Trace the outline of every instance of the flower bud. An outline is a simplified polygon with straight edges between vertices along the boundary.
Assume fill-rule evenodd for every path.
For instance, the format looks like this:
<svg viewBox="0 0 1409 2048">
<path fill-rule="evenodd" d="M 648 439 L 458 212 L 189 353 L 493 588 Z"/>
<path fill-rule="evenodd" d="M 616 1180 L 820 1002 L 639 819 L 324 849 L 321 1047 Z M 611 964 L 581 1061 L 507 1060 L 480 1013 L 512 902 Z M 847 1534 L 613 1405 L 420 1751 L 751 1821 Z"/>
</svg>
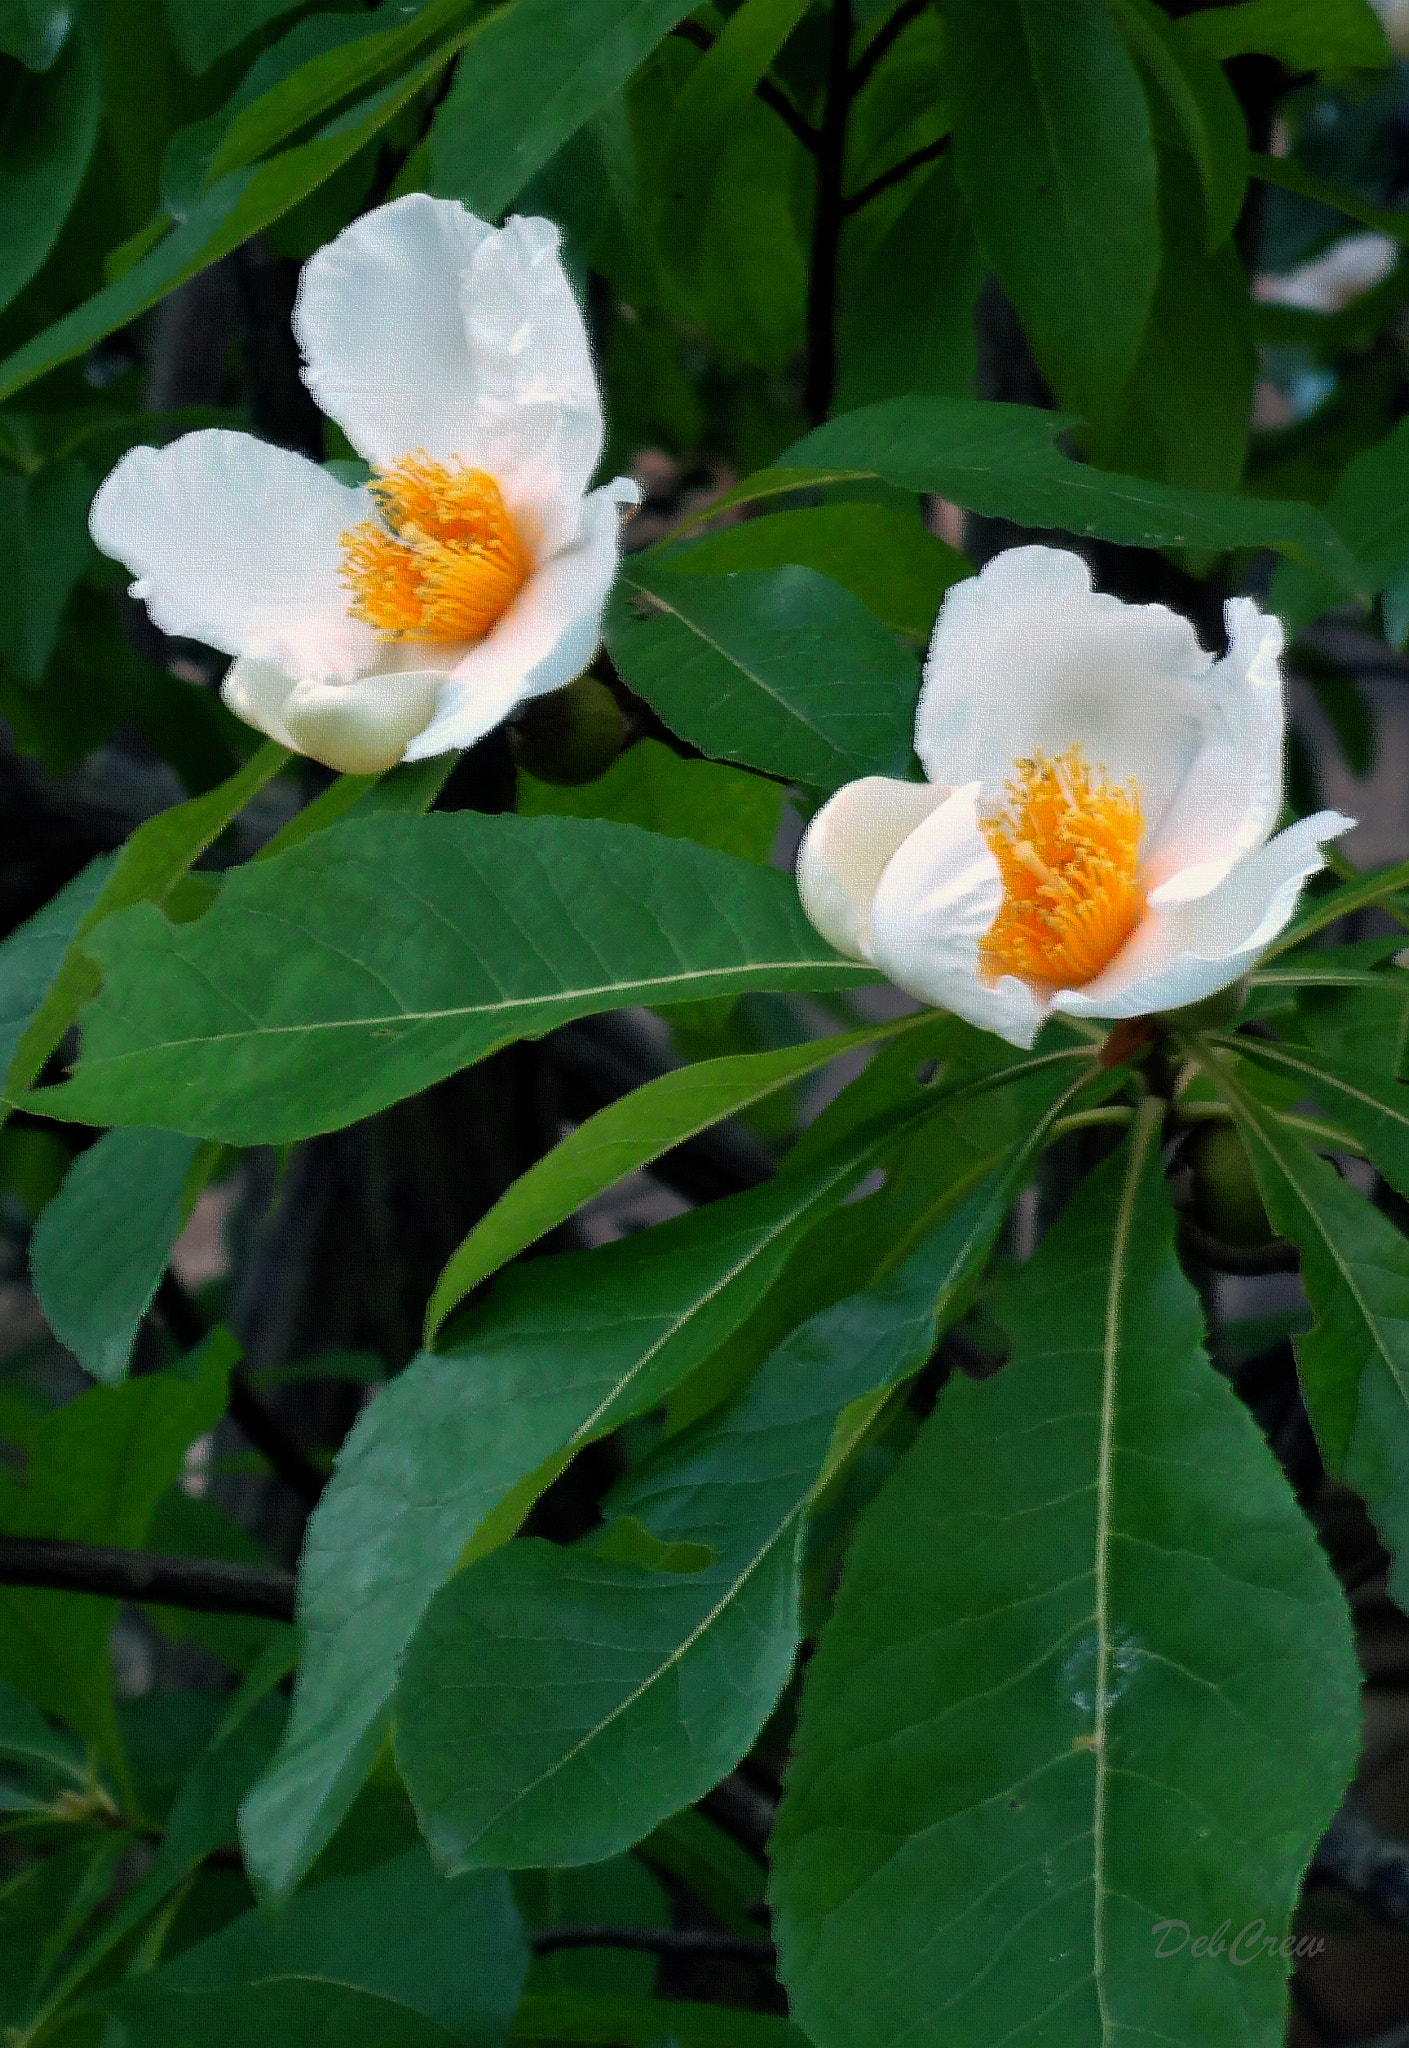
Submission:
<svg viewBox="0 0 1409 2048">
<path fill-rule="evenodd" d="M 557 692 L 530 701 L 515 720 L 516 754 L 521 766 L 542 782 L 576 787 L 598 779 L 621 753 L 627 730 L 618 702 L 609 687 L 591 674 L 583 674 Z"/>
<path fill-rule="evenodd" d="M 1197 1220 L 1208 1233 L 1231 1247 L 1248 1248 L 1268 1244 L 1276 1235 L 1267 1215 L 1244 1144 L 1236 1129 L 1226 1124 L 1205 1124 L 1195 1134 L 1187 1152 L 1192 1170 Z"/>
</svg>

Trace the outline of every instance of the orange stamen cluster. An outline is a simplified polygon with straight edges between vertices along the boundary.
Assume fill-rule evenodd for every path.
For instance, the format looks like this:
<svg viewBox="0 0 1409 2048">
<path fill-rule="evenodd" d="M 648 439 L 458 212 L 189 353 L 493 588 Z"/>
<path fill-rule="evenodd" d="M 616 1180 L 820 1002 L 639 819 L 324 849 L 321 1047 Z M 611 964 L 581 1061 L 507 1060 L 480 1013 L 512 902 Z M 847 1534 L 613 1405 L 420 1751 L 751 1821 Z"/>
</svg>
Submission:
<svg viewBox="0 0 1409 2048">
<path fill-rule="evenodd" d="M 1133 785 L 1110 785 L 1103 768 L 1091 774 L 1077 745 L 1054 759 L 1038 754 L 1017 763 L 1015 779 L 1007 784 L 1007 802 L 981 819 L 982 830 L 1000 866 L 1004 895 L 996 920 L 979 949 L 986 974 L 1011 973 L 1034 983 L 1079 988 L 1102 970 L 1131 935 L 1140 918 L 1144 900 L 1137 867 L 1142 824 L 1139 797 Z"/>
<path fill-rule="evenodd" d="M 341 578 L 351 594 L 351 614 L 389 638 L 461 643 L 481 639 L 505 611 L 525 580 L 527 569 L 519 539 L 497 483 L 486 473 L 457 464 L 452 469 L 417 451 L 378 473 L 370 488 L 385 525 L 368 519 L 341 534 Z"/>
</svg>

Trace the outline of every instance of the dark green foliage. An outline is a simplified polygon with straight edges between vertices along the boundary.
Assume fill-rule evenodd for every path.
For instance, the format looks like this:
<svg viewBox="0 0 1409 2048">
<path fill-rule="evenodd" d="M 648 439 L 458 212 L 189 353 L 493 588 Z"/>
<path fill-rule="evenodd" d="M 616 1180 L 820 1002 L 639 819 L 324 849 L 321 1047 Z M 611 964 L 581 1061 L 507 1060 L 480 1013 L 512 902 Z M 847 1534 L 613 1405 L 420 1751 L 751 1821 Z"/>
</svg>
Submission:
<svg viewBox="0 0 1409 2048">
<path fill-rule="evenodd" d="M 821 803 L 867 777 L 918 788 L 913 725 L 935 616 L 997 549 L 1028 540 L 1079 550 L 1111 596 L 1183 610 L 1212 649 L 1226 599 L 1249 595 L 1282 618 L 1340 760 L 1295 730 L 1291 799 L 1396 761 L 1395 659 L 1409 635 L 1405 259 L 1362 283 L 1272 282 L 1368 227 L 1409 249 L 1400 185 L 1407 76 L 1368 0 L 719 0 L 0 0 L 0 1553 L 0 2028 L 16 2048 L 563 2048 L 960 2048 L 1279 2044 L 1298 1887 L 1355 1766 L 1355 1659 L 1337 1569 L 1409 1605 L 1408 864 L 1365 875 L 1339 854 L 1243 984 L 1133 1027 L 1053 1020 L 1031 1051 L 901 1001 L 810 924 L 787 866 Z M 159 634 L 87 532 L 92 494 L 123 454 L 205 428 L 255 434 L 361 483 L 369 469 L 304 388 L 291 328 L 299 264 L 361 215 L 410 193 L 554 221 L 592 344 L 606 420 L 599 483 L 631 468 L 644 486 L 590 665 L 464 754 L 340 777 L 252 731 L 221 704 L 219 651 Z M 1262 1926 L 1256 1966 L 1156 1950 L 1161 1922 L 1208 1934 Z M 1010 675 L 975 659 L 974 725 Z"/>
</svg>

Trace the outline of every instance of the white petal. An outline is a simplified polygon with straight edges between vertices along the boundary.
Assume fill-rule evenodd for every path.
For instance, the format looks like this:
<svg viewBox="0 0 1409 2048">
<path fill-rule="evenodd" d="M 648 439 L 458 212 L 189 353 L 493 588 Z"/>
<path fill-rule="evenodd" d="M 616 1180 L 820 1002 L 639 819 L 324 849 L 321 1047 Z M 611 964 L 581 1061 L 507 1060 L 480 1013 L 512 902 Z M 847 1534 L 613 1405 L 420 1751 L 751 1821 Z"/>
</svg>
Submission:
<svg viewBox="0 0 1409 2048">
<path fill-rule="evenodd" d="M 1079 742 L 1091 767 L 1105 769 L 1114 780 L 1136 779 L 1147 825 L 1162 817 L 1203 743 L 1210 655 L 1200 647 L 1190 622 L 1161 605 L 1131 605 L 1091 589 L 1088 567 L 1077 555 L 1041 545 L 1007 550 L 947 593 L 932 637 L 916 719 L 915 746 L 931 780 L 953 784 L 976 781 L 986 802 L 999 797 L 1016 761 L 1038 750 L 1056 756 Z"/>
<path fill-rule="evenodd" d="M 406 759 L 417 759 L 469 746 L 500 723 L 520 701 L 558 689 L 585 669 L 599 642 L 602 611 L 616 572 L 619 555 L 620 504 L 635 501 L 635 486 L 620 479 L 582 500 L 578 542 L 540 564 L 496 625 L 456 666 L 442 692 L 435 720 L 409 746 Z"/>
<path fill-rule="evenodd" d="M 134 447 L 101 485 L 90 514 L 90 530 L 100 549 L 135 572 L 134 594 L 145 601 L 153 621 L 168 633 L 197 639 L 227 654 L 250 656 L 302 675 L 351 676 L 375 657 L 376 636 L 347 615 L 347 595 L 339 579 L 339 534 L 373 511 L 366 491 L 349 489 L 306 458 L 233 431 L 203 429 L 161 448 Z"/>
<path fill-rule="evenodd" d="M 294 687 L 294 679 L 276 665 L 242 656 L 232 664 L 221 685 L 221 695 L 230 710 L 242 720 L 281 744 L 293 748 L 296 744 L 283 721 L 283 707 Z"/>
<path fill-rule="evenodd" d="M 511 506 L 549 494 L 571 499 L 584 493 L 601 453 L 603 430 L 601 402 L 582 316 L 558 254 L 559 234 L 547 220 L 515 216 L 477 249 L 462 284 L 462 304 L 476 380 L 477 416 L 486 449 L 484 465 L 500 478 Z"/>
<path fill-rule="evenodd" d="M 418 448 L 440 461 L 458 453 L 471 463 L 476 399 L 460 294 L 462 279 L 478 246 L 496 231 L 457 203 L 414 193 L 363 215 L 311 258 L 302 274 L 292 324 L 306 359 L 304 379 L 320 407 L 340 425 L 358 451 L 372 463 L 387 464 Z"/>
<path fill-rule="evenodd" d="M 991 928 L 1003 895 L 998 865 L 977 823 L 978 784 L 956 790 L 908 836 L 883 871 L 872 906 L 870 956 L 894 983 L 917 998 L 946 1008 L 1018 1046 L 1030 1046 L 1046 1012 L 1026 984 L 1009 975 L 987 985 L 979 975 L 979 943 Z"/>
<path fill-rule="evenodd" d="M 301 282 L 293 327 L 307 360 L 305 379 L 318 402 L 370 462 L 385 465 L 418 448 L 442 462 L 455 457 L 495 475 L 512 506 L 580 496 L 599 457 L 602 438 L 601 405 L 582 316 L 558 255 L 558 232 L 549 222 L 516 218 L 497 231 L 454 202 L 414 193 L 365 215 L 309 260 Z"/>
<path fill-rule="evenodd" d="M 423 731 L 433 715 L 445 674 L 438 671 L 406 671 L 398 673 L 371 675 L 344 684 L 305 680 L 296 684 L 282 707 L 283 720 L 297 750 L 340 772 L 361 775 L 382 773 L 402 760 L 408 741 Z"/>
<path fill-rule="evenodd" d="M 854 781 L 836 792 L 813 817 L 798 849 L 796 877 L 803 909 L 816 928 L 834 947 L 854 958 L 868 960 L 872 904 L 884 869 L 907 837 L 950 795 L 946 788 L 872 776 Z"/>
<path fill-rule="evenodd" d="M 1237 860 L 1264 842 L 1280 810 L 1283 774 L 1284 694 L 1278 659 L 1284 639 L 1280 622 L 1246 599 L 1234 599 L 1225 610 L 1230 645 L 1227 654 L 1211 668 L 1203 684 L 1206 712 L 1204 742 L 1163 818 L 1157 823 L 1145 857 L 1145 871 L 1155 884 L 1150 899 L 1157 905 L 1189 901 L 1219 885 Z"/>
<path fill-rule="evenodd" d="M 1238 863 L 1218 888 L 1188 903 L 1151 907 L 1130 941 L 1100 975 L 1080 989 L 1058 992 L 1051 1007 L 1073 1014 L 1115 1018 L 1179 1008 L 1216 992 L 1242 975 L 1292 918 L 1303 882 L 1324 864 L 1319 845 L 1353 828 L 1355 821 L 1336 812 L 1322 812 L 1296 823 Z"/>
</svg>

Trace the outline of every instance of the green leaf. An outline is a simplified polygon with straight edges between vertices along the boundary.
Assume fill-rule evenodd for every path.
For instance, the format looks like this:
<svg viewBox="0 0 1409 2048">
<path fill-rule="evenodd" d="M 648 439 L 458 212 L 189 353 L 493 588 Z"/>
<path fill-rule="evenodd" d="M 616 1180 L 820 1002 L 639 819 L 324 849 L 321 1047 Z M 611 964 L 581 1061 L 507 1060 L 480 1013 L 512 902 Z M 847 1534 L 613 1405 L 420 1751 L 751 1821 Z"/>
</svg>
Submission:
<svg viewBox="0 0 1409 2048">
<path fill-rule="evenodd" d="M 73 25 L 73 8 L 63 0 L 0 0 L 0 51 L 17 59 L 31 71 L 44 72 L 51 67 L 63 48 Z"/>
<path fill-rule="evenodd" d="M 748 1749 L 788 1680 L 797 1646 L 798 1548 L 802 1516 L 828 1455 L 841 1412 L 880 1393 L 923 1366 L 993 1242 L 1012 1193 L 1012 1168 L 984 1184 L 894 1274 L 800 1326 L 726 1408 L 665 1445 L 607 1499 L 605 1514 L 632 1517 L 661 1543 L 709 1543 L 716 1561 L 695 1573 L 654 1572 L 602 1557 L 592 1539 L 569 1548 L 524 1538 L 495 1550 L 449 1581 L 431 1603 L 404 1656 L 393 1712 L 397 1761 L 436 1859 L 446 1869 L 598 1860 L 627 1846 L 718 1782 Z M 873 1411 L 868 1404 L 850 1432 L 857 1437 Z"/>
<path fill-rule="evenodd" d="M 749 0 L 730 16 L 711 47 L 692 70 L 674 106 L 666 154 L 657 183 L 658 208 L 653 226 L 655 243 L 665 263 L 688 278 L 697 264 L 700 242 L 729 146 L 741 117 L 748 113 L 754 89 L 807 11 L 811 0 Z"/>
<path fill-rule="evenodd" d="M 185 68 L 198 77 L 257 30 L 293 11 L 300 0 L 224 0 L 215 8 L 206 0 L 165 0 L 172 36 Z"/>
<path fill-rule="evenodd" d="M 844 1035 L 762 1054 L 744 1054 L 692 1064 L 661 1076 L 590 1117 L 518 1178 L 451 1256 L 437 1282 L 426 1312 L 425 1341 L 429 1346 L 448 1315 L 479 1283 L 606 1189 L 690 1136 L 824 1065 L 844 1051 L 893 1035 L 898 1026 L 888 1022 Z"/>
<path fill-rule="evenodd" d="M 706 752 L 827 791 L 866 774 L 903 775 L 910 759 L 910 739 L 919 680 L 917 663 L 855 597 L 812 569 L 797 566 L 708 577 L 679 575 L 642 561 L 623 570 L 606 626 L 609 650 L 623 678 L 679 735 Z"/>
<path fill-rule="evenodd" d="M 1317 1318 L 1311 1330 L 1295 1339 L 1303 1389 L 1314 1432 L 1329 1470 L 1360 1493 L 1393 1560 L 1389 1592 L 1402 1605 L 1409 1597 L 1409 1250 L 1403 1235 L 1272 1114 L 1221 1062 L 1206 1062 L 1207 1077 L 1233 1110 L 1270 1220 L 1300 1250 L 1303 1287 Z"/>
<path fill-rule="evenodd" d="M 0 1073 L 7 1073 L 14 1055 L 58 974 L 73 939 L 107 886 L 115 858 L 103 855 L 92 862 L 37 913 L 0 943 Z M 23 1087 L 25 1081 L 11 1077 L 9 1088 Z"/>
<path fill-rule="evenodd" d="M 206 848 L 290 759 L 289 750 L 268 741 L 237 773 L 211 791 L 150 818 L 134 832 L 113 863 L 95 863 L 23 931 L 35 931 L 15 958 L 15 1009 L 4 993 L 5 980 L 0 977 L 0 1054 L 6 1058 L 5 1095 L 10 1101 L 33 1083 L 93 988 L 92 969 L 79 950 L 79 943 L 106 917 L 142 902 L 161 903 Z M 11 1031 L 24 1019 L 13 1045 L 7 1043 L 6 1017 Z M 89 893 L 89 877 L 101 884 L 94 895 Z M 39 984 L 46 971 L 50 982 L 41 992 Z"/>
<path fill-rule="evenodd" d="M 785 1800 L 773 1835 L 775 1931 L 795 2014 L 818 2048 L 993 2044 L 1022 2037 L 1074 2048 L 1140 2033 L 1233 2048 L 1281 2038 L 1285 1969 L 1261 1954 L 1252 1970 L 1157 1951 L 1158 1923 L 1186 1922 L 1193 1937 L 1262 1919 L 1281 1937 L 1306 1863 L 1355 1763 L 1358 1691 L 1347 1616 L 1335 1581 L 1256 1425 L 1202 1354 L 1200 1307 L 1173 1254 L 1174 1219 L 1163 1187 L 1156 1102 L 1141 1115 L 1134 1140 L 1084 1184 L 998 1307 L 1016 1347 L 998 1378 L 979 1385 L 959 1375 L 857 1531 L 833 1617 L 811 1664 Z M 877 1956 L 904 1956 L 905 1968 L 877 1972 Z"/>
<path fill-rule="evenodd" d="M 528 1959 L 506 1878 L 496 1872 L 448 1882 L 437 1877 L 420 1848 L 374 1868 L 309 1887 L 275 1916 L 252 1911 L 168 1964 L 109 1991 L 104 2001 L 149 2048 L 242 2048 L 253 2039 L 288 2042 L 335 2038 L 343 2048 L 442 2048 L 503 2048 Z"/>
<path fill-rule="evenodd" d="M 1266 156 L 1255 152 L 1249 155 L 1249 173 L 1260 180 L 1331 208 L 1409 246 L 1409 210 L 1386 208 L 1364 199 L 1353 189 L 1305 170 L 1294 158 Z"/>
<path fill-rule="evenodd" d="M 452 51 L 443 47 L 391 84 L 335 118 L 309 140 L 284 151 L 256 167 L 235 172 L 217 182 L 183 222 L 109 284 L 0 362 L 0 402 L 44 374 L 80 355 L 110 333 L 129 324 L 178 285 L 232 251 L 311 192 L 377 134 L 443 68 Z"/>
<path fill-rule="evenodd" d="M 1236 226 L 1242 210 L 1248 175 L 1247 127 L 1241 106 L 1219 64 L 1150 0 L 1115 0 L 1115 14 L 1136 58 L 1156 86 L 1182 142 L 1195 163 L 1202 188 L 1206 225 L 1203 246 L 1207 253 L 1223 245 Z"/>
<path fill-rule="evenodd" d="M 736 1935 L 757 1938 L 759 1919 L 747 1909 L 760 1905 L 764 1878 L 763 1864 L 696 1809 L 688 1809 L 667 1820 L 640 1844 L 642 1853 L 648 1861 L 688 1887 L 715 1918 Z"/>
<path fill-rule="evenodd" d="M 283 1704 L 266 1699 L 231 1730 L 219 1730 L 182 1781 L 165 1820 L 162 1835 L 149 1869 L 99 1924 L 95 1932 L 47 1994 L 42 2010 L 31 2018 L 31 2030 L 38 2034 L 42 2020 L 72 1998 L 84 1981 L 144 1919 L 157 1911 L 212 1852 L 235 1846 L 237 1802 L 253 1778 L 267 1762 L 283 1720 Z"/>
<path fill-rule="evenodd" d="M 927 640 L 947 588 L 973 572 L 964 557 L 925 528 L 919 520 L 876 504 L 832 504 L 756 518 L 723 529 L 658 559 L 673 576 L 689 574 L 717 575 L 745 569 L 762 570 L 797 565 L 815 570 L 848 591 L 893 630 Z"/>
<path fill-rule="evenodd" d="M 297 812 L 252 858 L 256 861 L 268 861 L 320 831 L 351 816 L 363 817 L 381 813 L 420 814 L 430 809 L 461 757 L 457 752 L 393 768 L 379 776 L 339 775 L 328 788 Z"/>
<path fill-rule="evenodd" d="M 1365 875 L 1354 882 L 1314 899 L 1262 954 L 1262 963 L 1265 967 L 1272 959 L 1292 952 L 1306 940 L 1343 916 L 1382 901 L 1409 887 L 1409 861 Z M 1285 961 L 1283 972 L 1306 972 L 1308 978 L 1315 978 L 1323 963 L 1319 951 L 1296 961 Z"/>
<path fill-rule="evenodd" d="M 877 1148 L 862 1142 L 764 1186 L 598 1250 L 539 1261 L 505 1275 L 453 1351 L 419 1357 L 361 1414 L 308 1528 L 299 1595 L 305 1647 L 289 1734 L 276 1765 L 247 1801 L 241 1824 L 248 1865 L 271 1892 L 285 1891 L 306 1869 L 363 1782 L 386 1724 L 398 1660 L 427 1605 L 470 1546 L 487 1549 L 511 1536 L 533 1500 L 577 1448 L 656 1404 L 715 1349 L 759 1301 L 810 1224 L 838 1203 L 870 1165 Z"/>
<path fill-rule="evenodd" d="M 1062 403 L 1096 425 L 1111 416 L 1133 368 L 1155 289 L 1159 250 L 1155 167 L 1147 105 L 1137 74 L 1103 0 L 945 0 L 956 175 L 986 259 L 1018 312 L 1039 367 Z"/>
<path fill-rule="evenodd" d="M 1362 67 L 1383 68 L 1392 62 L 1383 27 L 1368 0 L 1243 0 L 1232 6 L 1206 6 L 1184 17 L 1178 25 L 1180 35 L 1218 61 L 1257 52 L 1278 58 L 1294 72 Z"/>
<path fill-rule="evenodd" d="M 239 1143 L 277 1142 L 344 1125 L 419 1089 L 504 1044 L 598 1010 L 768 988 L 839 988 L 876 977 L 833 953 L 806 922 L 790 878 L 697 846 L 591 821 L 494 817 L 465 813 L 348 820 L 270 860 L 233 871 L 212 908 L 195 925 L 171 926 L 151 904 L 106 921 L 85 942 L 105 976 L 102 991 L 85 1012 L 83 1056 L 73 1082 L 27 1099 L 48 1114 L 113 1124 L 148 1123 Z"/>
<path fill-rule="evenodd" d="M 0 474 L 0 547 L 11 570 L 0 590 L 0 652 L 15 672 L 29 682 L 39 681 L 53 652 L 64 607 L 77 580 L 97 556 L 87 531 L 87 517 L 94 481 L 82 462 L 69 458 L 47 464 L 31 475 Z"/>
<path fill-rule="evenodd" d="M 1400 421 L 1382 440 L 1349 461 L 1324 507 L 1325 515 L 1364 569 L 1368 591 L 1380 592 L 1409 566 L 1409 504 L 1404 489 L 1405 464 L 1409 457 L 1409 421 Z M 1267 604 L 1284 618 L 1291 633 L 1298 632 L 1344 595 L 1332 582 L 1302 563 L 1282 563 L 1277 567 L 1268 594 Z"/>
<path fill-rule="evenodd" d="M 1161 214 L 1163 241 L 1160 275 L 1152 315 L 1127 391 L 1126 405 L 1111 434 L 1098 442 L 1101 460 L 1185 488 L 1236 491 L 1242 479 L 1257 366 L 1247 280 L 1235 247 L 1227 241 L 1210 255 L 1195 166 L 1178 148 L 1161 151 Z"/>
<path fill-rule="evenodd" d="M 0 126 L 0 306 L 8 305 L 46 260 L 83 182 L 97 136 L 102 107 L 102 84 L 97 50 L 85 28 L 69 35 L 53 66 L 19 75 Z"/>
<path fill-rule="evenodd" d="M 45 1966 L 45 1950 L 56 1929 L 73 1921 L 76 1911 L 85 1918 L 97 1902 L 91 1898 L 94 1878 L 112 1886 L 115 1856 L 135 1846 L 127 1834 L 109 1834 L 94 1841 L 92 1836 L 15 1872 L 0 1888 L 0 2020 L 7 2022 L 7 2032 L 20 2036 L 20 2024 L 29 2012 L 36 1983 Z"/>
<path fill-rule="evenodd" d="M 9 1535 L 57 1537 L 129 1547 L 139 1546 L 157 1502 L 178 1477 L 186 1447 L 224 1414 L 228 1373 L 239 1349 L 224 1331 L 217 1331 L 187 1364 L 186 1375 L 150 1374 L 118 1389 L 94 1388 L 42 1418 L 29 1433 L 23 1481 L 0 1475 L 0 1530 Z M 41 1706 L 59 1715 L 90 1743 L 129 1797 L 126 1767 L 115 1717 L 108 1664 L 108 1639 L 119 1603 L 105 1598 L 19 1588 L 0 1590 L 0 1675 Z"/>
<path fill-rule="evenodd" d="M 314 53 L 288 77 L 280 78 L 249 105 L 240 109 L 220 142 L 210 165 L 208 180 L 212 186 L 229 173 L 261 160 L 300 130 L 359 91 L 389 76 L 423 52 L 427 44 L 446 37 L 431 63 L 443 63 L 476 33 L 468 19 L 477 11 L 473 0 L 426 0 L 397 26 L 385 26 L 373 15 L 364 34 L 349 42 L 340 37 L 332 48 L 314 48 Z"/>
<path fill-rule="evenodd" d="M 1343 1065 L 1316 1050 L 1254 1038 L 1219 1037 L 1211 1041 L 1265 1069 L 1300 1083 L 1299 1092 L 1314 1096 L 1334 1123 L 1350 1134 L 1400 1194 L 1409 1195 L 1409 1087 L 1375 1076 L 1364 1059 L 1353 1066 Z M 1409 989 L 1396 990 L 1379 977 L 1387 995 L 1397 996 L 1401 1005 L 1409 998 Z"/>
<path fill-rule="evenodd" d="M 691 9 L 690 0 L 576 0 L 566 13 L 557 0 L 512 0 L 481 27 L 457 71 L 456 80 L 438 115 L 431 139 L 431 189 L 439 196 L 457 198 L 482 217 L 497 219 L 528 181 L 584 123 L 605 106 L 653 48 Z"/>
<path fill-rule="evenodd" d="M 75 1160 L 58 1195 L 44 1211 L 30 1241 L 33 1288 L 52 1330 L 94 1377 L 112 1386 L 125 1376 L 138 1329 L 150 1307 L 189 1208 L 186 1192 L 200 1142 L 169 1132 L 136 1128 L 110 1132 Z"/>
<path fill-rule="evenodd" d="M 518 780 L 518 810 L 521 816 L 568 816 L 601 818 L 634 825 L 674 838 L 687 838 L 755 862 L 767 863 L 776 838 L 784 795 L 775 784 L 716 762 L 683 758 L 656 740 L 644 739 L 629 747 L 596 782 L 572 787 L 542 783 L 520 768 Z"/>
<path fill-rule="evenodd" d="M 227 140 L 247 109 L 259 107 L 261 115 L 271 106 L 291 107 L 301 100 L 303 87 L 317 77 L 318 61 L 350 48 L 348 61 L 356 67 L 364 58 L 369 40 L 366 14 L 324 14 L 307 17 L 259 55 L 224 105 L 172 134 L 163 154 L 160 170 L 161 203 L 176 221 L 185 220 L 221 172 L 236 169 L 264 152 L 259 149 L 235 162 L 223 162 Z M 276 134 L 271 142 L 287 138 Z"/>
<path fill-rule="evenodd" d="M 772 109 L 751 96 L 738 108 L 709 180 L 698 193 L 703 218 L 681 246 L 657 254 L 657 288 L 667 309 L 683 324 L 703 329 L 722 353 L 784 379 L 803 346 L 808 267 L 806 237 L 811 198 L 810 160 Z M 670 176 L 656 151 L 642 150 L 637 126 L 638 186 L 648 193 Z M 632 97 L 633 110 L 661 81 L 644 69 Z M 797 415 L 785 397 L 780 408 L 789 422 Z M 648 242 L 647 249 L 661 250 L 659 233 Z"/>
<path fill-rule="evenodd" d="M 0 1758 L 25 1765 L 79 1786 L 87 1782 L 88 1772 L 81 1746 L 63 1730 L 54 1727 L 27 1698 L 0 1680 Z"/>
<path fill-rule="evenodd" d="M 580 1993 L 525 1996 L 514 2021 L 511 2038 L 515 2042 L 594 2044 L 594 2048 L 647 2048 L 669 2041 L 676 2048 L 810 2048 L 800 2030 L 778 2017 L 714 2004 L 590 1997 Z"/>
<path fill-rule="evenodd" d="M 986 270 L 949 162 L 940 162 L 916 185 L 892 224 L 854 269 L 844 267 L 838 316 L 836 414 L 909 393 L 935 393 L 962 398 L 971 395 L 976 365 L 974 307 Z"/>
<path fill-rule="evenodd" d="M 1074 421 L 1068 417 L 1023 406 L 930 397 L 888 401 L 827 422 L 789 449 L 774 469 L 761 471 L 709 509 L 712 516 L 725 506 L 836 481 L 880 479 L 905 489 L 937 493 L 976 513 L 1140 546 L 1225 549 L 1265 546 L 1308 562 L 1351 592 L 1365 581 L 1336 530 L 1311 506 L 1289 501 L 1245 499 L 1112 474 L 1067 459 L 1053 443 Z"/>
</svg>

